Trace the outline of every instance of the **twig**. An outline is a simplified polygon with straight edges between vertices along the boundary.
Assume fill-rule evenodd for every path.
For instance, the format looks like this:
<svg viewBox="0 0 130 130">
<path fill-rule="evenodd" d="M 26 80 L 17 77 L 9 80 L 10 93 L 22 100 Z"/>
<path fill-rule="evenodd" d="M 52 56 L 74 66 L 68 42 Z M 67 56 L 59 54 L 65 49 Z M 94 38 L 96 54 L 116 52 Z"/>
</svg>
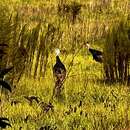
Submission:
<svg viewBox="0 0 130 130">
<path fill-rule="evenodd" d="M 66 80 L 69 76 L 70 72 L 71 72 L 72 68 L 73 65 L 72 65 L 75 58 L 80 51 L 81 49 L 84 45 L 84 42 L 79 49 L 75 52 L 71 61 L 69 65 L 68 72 L 65 79 L 64 80 L 62 84 L 63 85 Z"/>
</svg>

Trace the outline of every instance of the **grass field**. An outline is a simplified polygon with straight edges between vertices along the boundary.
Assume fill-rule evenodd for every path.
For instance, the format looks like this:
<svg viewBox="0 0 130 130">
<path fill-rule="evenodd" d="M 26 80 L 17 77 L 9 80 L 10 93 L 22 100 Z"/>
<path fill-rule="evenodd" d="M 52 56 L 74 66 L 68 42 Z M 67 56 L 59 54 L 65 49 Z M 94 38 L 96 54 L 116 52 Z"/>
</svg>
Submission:
<svg viewBox="0 0 130 130">
<path fill-rule="evenodd" d="M 3 96 L 3 102 L 1 108 L 1 115 L 9 118 L 13 128 L 8 129 L 19 129 L 21 126 L 23 130 L 38 130 L 42 127 L 48 126 L 52 127 L 49 129 L 68 130 L 85 130 L 83 129 L 92 130 L 111 130 L 116 129 L 118 130 L 126 127 L 127 115 L 129 120 L 129 114 L 130 110 L 127 105 L 128 105 L 127 101 L 129 98 L 129 92 L 127 91 L 127 87 L 118 84 L 112 85 L 107 85 L 101 81 L 102 77 L 102 65 L 93 61 L 91 56 L 85 55 L 87 56 L 83 56 L 77 55 L 74 61 L 74 65 L 68 77 L 65 82 L 64 87 L 63 96 L 58 100 L 52 100 L 52 94 L 54 82 L 52 75 L 52 70 L 51 68 L 52 62 L 47 66 L 50 66 L 47 72 L 45 79 L 41 79 L 40 81 L 23 77 L 17 86 L 17 88 L 8 96 Z M 45 111 L 43 106 L 34 101 L 31 105 L 23 96 L 31 96 L 33 95 L 40 97 L 40 102 L 44 102 L 47 103 L 51 102 L 54 107 L 52 112 L 51 108 L 48 112 Z M 11 105 L 11 101 L 21 101 L 15 105 L 16 104 Z M 67 58 L 64 63 L 68 64 L 67 63 Z"/>
<path fill-rule="evenodd" d="M 128 86 L 117 83 L 113 84 L 106 84 L 104 81 L 104 74 L 103 65 L 94 61 L 91 55 L 86 48 L 82 47 L 82 44 L 89 40 L 92 46 L 92 47 L 100 50 L 104 50 L 105 37 L 109 29 L 111 29 L 119 20 L 128 16 L 129 11 L 127 7 L 129 2 L 128 0 L 121 1 L 109 0 L 104 3 L 98 0 L 87 0 L 89 1 L 79 0 L 75 1 L 82 5 L 81 11 L 74 22 L 69 11 L 67 14 L 61 14 L 64 16 L 59 16 L 57 12 L 57 0 L 48 0 L 44 1 L 40 0 L 10 0 L 1 2 L 0 23 L 1 28 L 0 31 L 0 44 L 5 39 L 12 39 L 8 41 L 10 49 L 9 53 L 15 54 L 14 51 L 16 49 L 16 45 L 20 43 L 25 45 L 28 50 L 28 44 L 32 39 L 32 49 L 28 51 L 30 55 L 29 67 L 26 68 L 19 82 L 12 87 L 12 93 L 8 93 L 5 91 L 1 90 L 1 113 L 0 111 L 1 117 L 6 117 L 9 119 L 12 126 L 7 128 L 9 130 L 129 130 L 130 122 L 130 109 L 129 105 L 130 101 L 130 95 Z M 55 84 L 53 75 L 52 68 L 55 63 L 55 54 L 54 52 L 55 48 L 60 48 L 61 52 L 60 57 L 67 69 L 67 77 L 65 80 L 62 95 L 59 99 L 53 98 L 53 89 Z M 25 98 L 27 96 L 38 96 L 39 104 L 36 101 L 30 102 Z M 40 65 L 45 67 L 45 75 L 39 78 Z M 22 60 L 19 58 L 18 62 L 10 62 L 18 64 L 19 70 L 22 68 Z M 40 50 L 40 46 L 43 41 L 45 44 L 46 51 Z M 6 59 L 10 60 L 12 55 L 8 54 Z M 11 22 L 6 22 L 11 15 L 12 17 Z M 51 25 L 50 29 L 53 33 L 49 32 L 48 25 Z M 44 64 L 42 63 L 42 59 L 45 54 Z M 31 69 L 29 76 L 25 74 Z M 38 61 L 38 52 L 40 52 L 40 58 Z M 71 1 L 67 1 L 66 4 L 71 4 Z M 37 73 L 38 78 L 33 75 Z M 50 101 L 51 105 L 49 107 L 48 105 Z M 10 26 L 10 23 L 15 26 Z M 24 27 L 25 23 L 27 26 Z M 36 68 L 36 63 L 38 64 Z"/>
</svg>

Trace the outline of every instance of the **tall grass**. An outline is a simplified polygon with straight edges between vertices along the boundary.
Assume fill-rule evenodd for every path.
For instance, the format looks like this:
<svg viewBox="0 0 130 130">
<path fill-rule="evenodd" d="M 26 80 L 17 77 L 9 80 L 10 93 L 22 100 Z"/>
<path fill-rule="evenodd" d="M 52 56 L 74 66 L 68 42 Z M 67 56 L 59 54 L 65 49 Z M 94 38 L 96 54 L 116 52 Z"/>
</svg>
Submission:
<svg viewBox="0 0 130 130">
<path fill-rule="evenodd" d="M 129 30 L 128 22 L 124 19 L 120 21 L 119 22 L 117 25 L 113 26 L 113 29 L 111 29 L 110 34 L 109 34 L 107 39 L 106 40 L 105 51 L 104 49 L 105 57 L 105 62 L 106 78 L 111 81 L 120 80 L 118 81 L 123 82 L 127 81 L 129 73 L 129 62 L 130 58 L 129 54 L 130 48 L 128 34 L 128 28 Z"/>
<path fill-rule="evenodd" d="M 14 88 L 12 94 L 4 97 L 3 115 L 11 119 L 12 128 L 17 130 L 21 127 L 25 130 L 39 130 L 41 127 L 50 126 L 50 129 L 67 130 L 116 130 L 125 128 L 129 126 L 129 115 L 130 111 L 129 106 L 129 93 L 126 88 L 119 84 L 107 85 L 99 80 L 103 78 L 103 66 L 95 62 L 82 46 L 84 43 L 89 42 L 94 47 L 100 49 L 106 44 L 104 39 L 115 32 L 109 33 L 109 28 L 111 29 L 115 24 L 117 22 L 128 15 L 128 10 L 127 6 L 129 1 L 117 1 L 111 0 L 106 1 L 92 0 L 87 1 L 77 0 L 75 5 L 72 1 L 65 1 L 57 3 L 57 1 L 53 0 L 48 1 L 22 0 L 20 1 L 16 0 L 5 2 L 0 2 L 1 7 L 0 16 L 0 43 L 6 42 L 9 46 L 7 52 L 8 56 L 2 59 L 1 67 L 6 66 L 13 65 L 15 70 L 6 77 L 13 81 Z M 54 83 L 52 73 L 52 67 L 55 62 L 55 58 L 54 49 L 58 47 L 61 49 L 61 59 L 64 63 L 67 69 L 68 75 L 64 83 L 64 88 L 62 100 L 51 100 Z M 40 97 L 40 103 L 38 104 L 34 101 L 31 106 L 24 97 L 25 96 L 34 95 Z M 46 113 L 44 103 L 48 104 L 50 101 L 54 107 L 54 111 L 50 110 Z M 76 5 L 80 5 L 81 9 L 75 17 L 72 10 Z M 60 15 L 58 11 L 59 8 L 69 7 L 69 12 L 63 9 Z M 11 104 L 12 101 L 18 101 L 21 103 Z M 111 43 L 111 37 L 107 42 Z M 78 104 L 82 101 L 82 105 Z"/>
</svg>

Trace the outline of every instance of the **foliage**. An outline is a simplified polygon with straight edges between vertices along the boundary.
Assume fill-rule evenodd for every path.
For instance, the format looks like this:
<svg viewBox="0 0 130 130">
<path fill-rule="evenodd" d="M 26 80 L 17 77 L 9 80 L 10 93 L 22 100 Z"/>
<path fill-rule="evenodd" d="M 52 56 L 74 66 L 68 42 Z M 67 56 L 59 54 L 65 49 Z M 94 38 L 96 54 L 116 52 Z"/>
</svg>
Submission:
<svg viewBox="0 0 130 130">
<path fill-rule="evenodd" d="M 19 0 L 5 1 L 6 0 L 0 2 L 0 44 L 5 43 L 10 47 L 1 49 L 8 54 L 2 58 L 2 62 L 0 64 L 0 68 L 5 68 L 10 65 L 14 67 L 13 71 L 4 78 L 13 82 L 14 86 L 11 95 L 6 96 L 2 94 L 2 100 L 4 104 L 1 108 L 2 115 L 9 118 L 11 123 L 12 129 L 34 130 L 43 129 L 72 130 L 76 129 L 81 130 L 116 130 L 125 128 L 129 126 L 130 115 L 129 100 L 130 97 L 129 90 L 125 85 L 115 84 L 107 85 L 103 80 L 103 66 L 93 61 L 91 57 L 83 47 L 84 43 L 89 42 L 94 47 L 100 49 L 103 47 L 106 57 L 106 63 L 113 64 L 114 54 L 108 51 L 115 51 L 112 43 L 117 40 L 120 46 L 118 46 L 117 51 L 127 52 L 129 40 L 128 38 L 126 26 L 127 21 L 126 20 L 129 12 L 128 4 L 128 0 L 121 1 L 109 0 L 90 0 L 86 1 L 82 0 L 69 1 L 65 2 L 54 0 L 45 1 L 41 0 Z M 66 66 L 67 70 L 67 77 L 64 83 L 63 97 L 59 100 L 52 100 L 52 95 L 54 84 L 52 73 L 52 67 L 55 62 L 54 48 L 60 48 L 61 52 L 60 58 Z M 33 101 L 31 103 L 24 97 L 29 97 L 34 96 L 38 97 L 39 102 Z M 59 8 L 63 7 L 64 3 L 69 9 L 69 13 L 65 11 L 57 12 Z M 49 109 L 48 106 L 51 102 L 53 109 Z M 63 16 L 59 16 L 59 12 Z"/>
<path fill-rule="evenodd" d="M 129 42 L 130 42 L 128 35 L 128 31 L 129 27 L 127 23 L 127 21 L 125 21 L 125 19 L 122 20 L 118 22 L 120 23 L 113 25 L 113 27 L 110 31 L 106 40 L 106 44 L 104 50 L 104 66 L 106 74 L 106 79 L 112 81 L 118 81 L 118 80 L 122 82 L 127 81 L 129 73 L 129 69 L 130 51 L 130 46 Z"/>
</svg>

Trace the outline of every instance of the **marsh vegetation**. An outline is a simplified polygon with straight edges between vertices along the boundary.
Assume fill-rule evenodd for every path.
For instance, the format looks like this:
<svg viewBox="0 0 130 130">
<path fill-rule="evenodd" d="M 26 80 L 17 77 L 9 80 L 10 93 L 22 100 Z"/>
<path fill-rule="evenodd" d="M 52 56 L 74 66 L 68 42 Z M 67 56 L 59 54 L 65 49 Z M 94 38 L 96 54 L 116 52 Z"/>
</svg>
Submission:
<svg viewBox="0 0 130 130">
<path fill-rule="evenodd" d="M 70 1 L 62 0 L 36 0 L 4 0 L 0 2 L 0 45 L 6 45 L 4 46 L 0 46 L 0 50 L 3 54 L 0 53 L 0 71 L 4 68 L 13 67 L 4 77 L 4 81 L 7 81 L 9 86 L 11 86 L 12 93 L 10 93 L 4 89 L 1 89 L 0 112 L 1 117 L 5 117 L 9 119 L 11 126 L 6 128 L 10 130 L 14 129 L 15 130 L 120 130 L 130 128 L 130 95 L 129 91 L 130 81 L 129 65 L 130 55 L 130 1 L 128 0 L 120 1 L 122 0 L 87 0 L 89 1 L 81 0 Z M 60 98 L 52 98 L 55 84 L 52 69 L 55 63 L 56 57 L 55 52 L 55 48 L 59 48 L 61 52 L 59 57 L 66 67 L 66 77 L 63 84 L 62 92 Z M 103 63 L 100 64 L 93 60 L 92 56 L 88 50 L 83 46 L 89 43 L 93 49 L 94 48 L 103 52 Z"/>
</svg>

